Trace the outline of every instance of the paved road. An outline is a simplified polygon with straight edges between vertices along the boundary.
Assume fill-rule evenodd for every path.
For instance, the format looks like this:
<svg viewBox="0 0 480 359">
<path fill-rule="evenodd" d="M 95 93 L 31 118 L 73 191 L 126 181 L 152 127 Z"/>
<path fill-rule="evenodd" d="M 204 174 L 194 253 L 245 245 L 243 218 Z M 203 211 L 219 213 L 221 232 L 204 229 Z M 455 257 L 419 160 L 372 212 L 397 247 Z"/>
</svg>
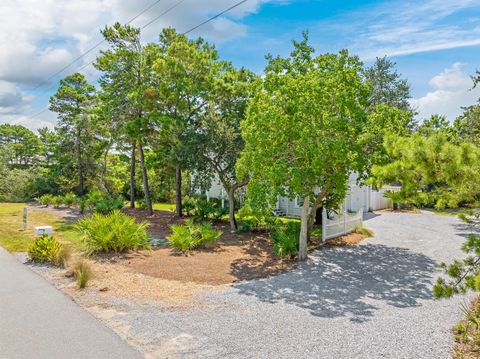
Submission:
<svg viewBox="0 0 480 359">
<path fill-rule="evenodd" d="M 141 355 L 130 347 L 108 328 L 89 314 L 81 309 L 72 301 L 40 277 L 20 263 L 2 248 L 0 248 L 0 358 L 4 359 L 58 359 L 76 359 L 141 358 Z"/>
<path fill-rule="evenodd" d="M 239 283 L 224 291 L 206 294 L 205 298 L 213 305 L 189 310 L 166 310 L 134 308 L 129 315 L 116 318 L 130 328 L 129 334 L 156 348 L 154 356 L 160 358 L 309 358 L 348 359 L 405 358 L 438 359 L 450 357 L 453 343 L 450 328 L 462 316 L 459 307 L 464 298 L 435 301 L 431 293 L 432 283 L 438 274 L 435 265 L 436 261 L 448 261 L 461 256 L 460 246 L 464 241 L 465 229 L 456 218 L 426 214 L 383 213 L 371 216 L 364 224 L 375 232 L 375 237 L 366 241 L 360 246 L 320 250 L 312 255 L 310 261 L 301 268 L 272 278 Z"/>
</svg>

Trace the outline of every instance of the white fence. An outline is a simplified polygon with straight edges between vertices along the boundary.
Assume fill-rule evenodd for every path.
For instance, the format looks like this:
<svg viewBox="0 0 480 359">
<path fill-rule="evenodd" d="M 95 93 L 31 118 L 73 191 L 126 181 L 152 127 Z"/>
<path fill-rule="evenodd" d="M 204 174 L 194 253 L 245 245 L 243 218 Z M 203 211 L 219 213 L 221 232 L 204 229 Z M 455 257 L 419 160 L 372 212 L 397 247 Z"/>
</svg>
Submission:
<svg viewBox="0 0 480 359">
<path fill-rule="evenodd" d="M 353 231 L 357 226 L 362 226 L 363 222 L 363 208 L 360 208 L 357 212 L 351 213 L 344 210 L 339 213 L 335 213 L 332 218 L 328 219 L 327 212 L 324 208 L 322 215 L 322 239 L 323 241 L 340 236 L 344 235 Z"/>
</svg>

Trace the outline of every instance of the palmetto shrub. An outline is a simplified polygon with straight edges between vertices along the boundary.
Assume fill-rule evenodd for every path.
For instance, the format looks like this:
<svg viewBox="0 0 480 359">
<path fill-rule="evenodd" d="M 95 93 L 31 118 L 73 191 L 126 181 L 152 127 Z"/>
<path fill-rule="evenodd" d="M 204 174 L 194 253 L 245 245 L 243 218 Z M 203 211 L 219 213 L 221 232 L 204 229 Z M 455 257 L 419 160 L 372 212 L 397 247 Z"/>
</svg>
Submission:
<svg viewBox="0 0 480 359">
<path fill-rule="evenodd" d="M 80 232 L 85 252 L 88 254 L 103 252 L 121 252 L 129 250 L 146 249 L 150 247 L 149 242 L 150 238 L 147 231 L 148 227 L 148 222 L 136 223 L 134 218 L 116 210 L 106 215 L 96 213 L 89 217 L 84 218 L 77 223 L 75 229 Z"/>
<path fill-rule="evenodd" d="M 206 222 L 199 224 L 195 224 L 192 220 L 188 220 L 184 225 L 178 224 L 170 226 L 172 232 L 171 236 L 167 236 L 167 240 L 172 247 L 184 253 L 188 253 L 190 251 L 200 247 L 205 247 L 218 241 L 223 232 L 218 230 L 214 229 L 210 223 Z"/>
<path fill-rule="evenodd" d="M 63 204 L 67 206 L 67 207 L 71 207 L 72 205 L 76 204 L 77 200 L 77 198 L 75 194 L 70 192 L 71 193 L 67 193 L 63 198 Z"/>
<path fill-rule="evenodd" d="M 49 194 L 45 194 L 38 198 L 37 199 L 38 203 L 42 204 L 40 205 L 45 205 L 47 208 L 52 202 L 53 196 Z"/>
<path fill-rule="evenodd" d="M 63 264 L 59 262 L 63 259 L 58 255 L 61 253 L 62 247 L 61 243 L 53 237 L 46 234 L 44 234 L 36 238 L 28 250 L 28 254 L 32 261 L 43 263 Z"/>
<path fill-rule="evenodd" d="M 103 214 L 108 214 L 116 210 L 123 208 L 124 204 L 124 199 L 122 196 L 116 197 L 111 197 L 105 193 L 101 191 L 97 190 L 92 190 L 86 197 L 85 203 L 83 205 L 90 212 L 98 213 Z"/>
<path fill-rule="evenodd" d="M 271 234 L 271 238 L 273 242 L 273 249 L 276 254 L 281 257 L 292 257 L 297 255 L 299 246 L 300 222 L 289 222 L 286 224 L 278 224 L 273 227 Z"/>
</svg>

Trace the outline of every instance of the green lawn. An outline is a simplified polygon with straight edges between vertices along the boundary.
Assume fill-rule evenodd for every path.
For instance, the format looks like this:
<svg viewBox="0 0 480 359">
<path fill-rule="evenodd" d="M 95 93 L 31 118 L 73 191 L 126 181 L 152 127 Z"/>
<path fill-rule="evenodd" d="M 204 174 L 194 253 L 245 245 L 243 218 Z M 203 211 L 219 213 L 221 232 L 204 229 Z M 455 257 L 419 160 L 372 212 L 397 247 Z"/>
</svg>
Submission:
<svg viewBox="0 0 480 359">
<path fill-rule="evenodd" d="M 27 230 L 23 231 L 23 209 L 26 205 L 22 203 L 0 203 L 0 245 L 11 252 L 22 252 L 26 251 L 32 242 L 34 237 L 33 230 L 34 226 L 51 225 L 54 231 L 54 236 L 62 242 L 76 246 L 80 246 L 80 240 L 79 236 L 73 228 L 73 224 L 59 218 L 53 214 L 40 210 L 29 208 L 29 218 Z"/>
<path fill-rule="evenodd" d="M 154 210 L 167 211 L 175 211 L 176 206 L 175 204 L 165 203 L 154 203 L 152 207 L 153 207 Z M 140 208 L 138 202 L 135 202 L 136 206 L 136 208 Z M 128 207 L 129 205 L 130 204 L 125 205 Z"/>
<path fill-rule="evenodd" d="M 153 208 L 154 210 L 171 211 L 175 211 L 176 206 L 175 204 L 163 203 L 155 203 L 153 204 Z"/>
</svg>

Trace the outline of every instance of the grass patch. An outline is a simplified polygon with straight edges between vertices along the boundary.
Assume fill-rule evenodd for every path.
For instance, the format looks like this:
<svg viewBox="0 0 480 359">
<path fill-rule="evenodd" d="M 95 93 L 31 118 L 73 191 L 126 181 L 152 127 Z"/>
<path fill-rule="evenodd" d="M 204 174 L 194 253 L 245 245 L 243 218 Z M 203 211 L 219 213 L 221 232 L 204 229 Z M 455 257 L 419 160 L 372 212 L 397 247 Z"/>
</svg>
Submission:
<svg viewBox="0 0 480 359">
<path fill-rule="evenodd" d="M 73 271 L 76 282 L 80 289 L 82 289 L 86 287 L 88 283 L 93 277 L 93 271 L 88 263 L 84 260 L 79 260 L 73 267 Z"/>
<path fill-rule="evenodd" d="M 374 235 L 373 231 L 362 226 L 358 226 L 355 230 L 354 232 L 365 236 L 368 237 L 373 237 Z"/>
<path fill-rule="evenodd" d="M 464 315 L 464 319 L 457 323 L 452 330 L 455 341 L 455 345 L 452 357 L 455 359 L 471 359 L 480 357 L 480 305 L 478 297 L 468 306 L 466 304 L 462 305 L 462 311 Z"/>
<path fill-rule="evenodd" d="M 176 206 L 175 204 L 167 203 L 153 203 L 152 207 L 153 207 L 154 210 L 175 212 Z M 137 201 L 135 202 L 136 208 L 140 208 L 139 202 Z M 129 204 L 128 205 L 129 207 Z"/>
<path fill-rule="evenodd" d="M 10 252 L 26 252 L 34 240 L 34 235 L 33 231 L 35 226 L 52 225 L 54 232 L 54 236 L 63 244 L 75 247 L 79 247 L 80 237 L 73 229 L 73 224 L 59 218 L 55 215 L 46 211 L 29 208 L 28 226 L 26 231 L 23 230 L 23 208 L 27 206 L 25 203 L 0 203 L 0 245 Z"/>
</svg>

